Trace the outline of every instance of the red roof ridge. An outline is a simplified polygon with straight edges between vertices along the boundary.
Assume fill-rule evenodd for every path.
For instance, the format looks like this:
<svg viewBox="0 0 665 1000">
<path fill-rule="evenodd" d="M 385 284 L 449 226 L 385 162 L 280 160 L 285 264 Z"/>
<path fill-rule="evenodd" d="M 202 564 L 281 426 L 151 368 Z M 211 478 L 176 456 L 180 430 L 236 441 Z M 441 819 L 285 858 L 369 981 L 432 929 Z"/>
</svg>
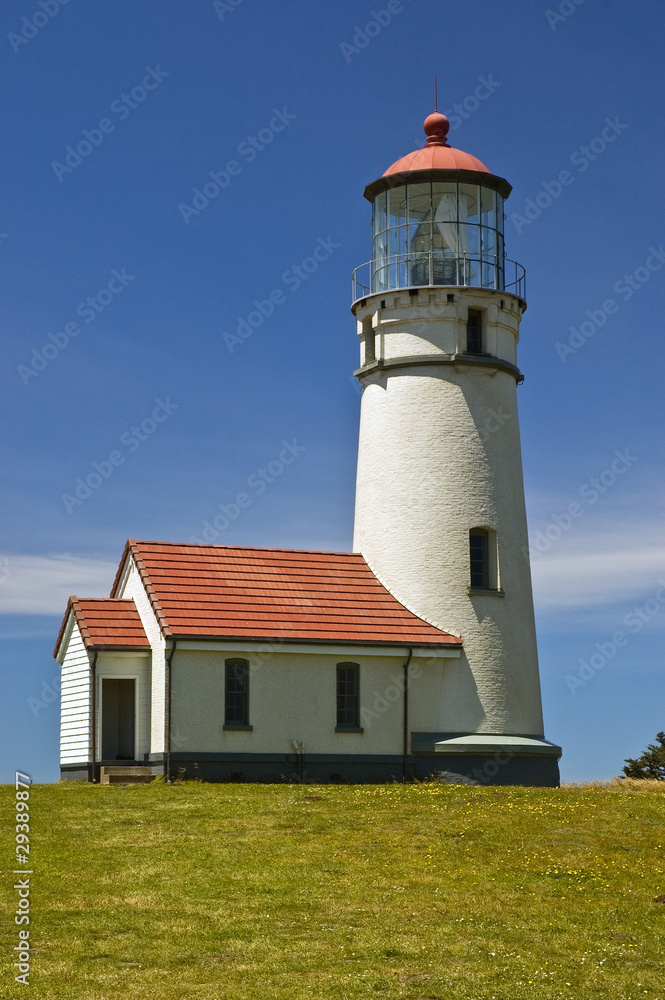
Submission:
<svg viewBox="0 0 665 1000">
<path fill-rule="evenodd" d="M 268 552 L 282 552 L 292 554 L 302 554 L 342 556 L 346 558 L 353 556 L 363 559 L 362 554 L 353 552 L 312 549 L 288 548 L 265 546 L 225 545 L 216 545 L 212 543 L 167 542 L 155 540 L 144 540 L 129 539 L 126 546 L 154 545 L 198 549 L 207 548 L 215 550 L 226 550 Z"/>
<path fill-rule="evenodd" d="M 374 568 L 367 557 L 363 557 L 373 575 L 390 594 L 409 612 L 433 627 L 458 639 L 461 644 L 462 638 L 460 634 L 433 621 L 428 617 L 412 608 L 396 594 L 381 576 Z"/>
</svg>

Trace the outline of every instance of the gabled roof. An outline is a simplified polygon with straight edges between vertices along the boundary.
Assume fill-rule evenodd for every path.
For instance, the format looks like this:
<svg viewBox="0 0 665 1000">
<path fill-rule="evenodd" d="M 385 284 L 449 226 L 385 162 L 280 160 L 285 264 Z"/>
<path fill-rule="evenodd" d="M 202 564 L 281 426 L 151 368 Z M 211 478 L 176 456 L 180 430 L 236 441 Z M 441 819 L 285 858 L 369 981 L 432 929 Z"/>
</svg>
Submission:
<svg viewBox="0 0 665 1000">
<path fill-rule="evenodd" d="M 112 592 L 117 593 L 127 558 L 132 555 L 165 637 L 260 639 L 312 642 L 402 644 L 424 646 L 460 646 L 462 640 L 427 623 L 405 608 L 376 578 L 361 554 L 134 541 L 129 539 Z"/>
<path fill-rule="evenodd" d="M 55 647 L 54 656 L 57 656 L 71 614 L 73 614 L 82 636 L 86 649 L 98 649 L 111 648 L 121 650 L 149 649 L 150 645 L 133 599 L 82 599 L 72 596 L 69 600 Z"/>
</svg>

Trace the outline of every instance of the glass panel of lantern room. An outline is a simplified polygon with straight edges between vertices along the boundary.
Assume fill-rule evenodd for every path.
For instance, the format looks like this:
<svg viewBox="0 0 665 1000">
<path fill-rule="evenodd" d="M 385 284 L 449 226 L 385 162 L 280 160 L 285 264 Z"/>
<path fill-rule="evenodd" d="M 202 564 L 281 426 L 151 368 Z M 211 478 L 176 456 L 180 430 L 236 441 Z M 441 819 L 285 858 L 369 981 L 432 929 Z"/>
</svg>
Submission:
<svg viewBox="0 0 665 1000">
<path fill-rule="evenodd" d="M 406 187 L 399 187 L 388 191 L 388 253 L 395 264 L 400 257 L 404 260 L 407 250 L 406 199 Z"/>
<path fill-rule="evenodd" d="M 373 241 L 371 290 L 376 291 L 384 291 L 387 287 L 387 256 L 388 252 L 387 235 L 387 193 L 384 191 L 379 194 L 374 203 L 373 226 L 374 237 Z"/>
<path fill-rule="evenodd" d="M 380 253 L 370 264 L 371 272 L 370 289 L 371 293 L 384 291 L 389 287 L 388 283 L 389 271 L 388 259 L 386 253 Z"/>
<path fill-rule="evenodd" d="M 457 184 L 453 182 L 436 182 L 432 186 L 432 210 L 433 216 L 432 239 L 432 284 L 453 285 L 463 280 L 458 268 Z"/>
<path fill-rule="evenodd" d="M 481 234 L 482 282 L 483 287 L 494 288 L 499 287 L 496 274 L 497 259 L 496 230 L 485 227 L 481 227 Z"/>
<path fill-rule="evenodd" d="M 425 220 L 429 220 L 431 213 L 431 186 L 429 182 L 423 183 L 412 183 L 407 185 L 408 203 L 408 217 L 410 222 L 417 224 Z"/>
<path fill-rule="evenodd" d="M 432 193 L 434 228 L 442 236 L 445 247 L 455 253 L 457 252 L 457 184 L 453 182 L 434 182 L 432 186 Z"/>
<path fill-rule="evenodd" d="M 433 284 L 431 272 L 432 245 L 432 212 L 431 189 L 430 183 L 417 183 L 408 185 L 408 212 L 409 226 L 408 241 L 409 267 L 408 284 L 420 286 Z"/>
<path fill-rule="evenodd" d="M 480 270 L 477 259 L 480 252 L 480 235 L 479 230 L 480 216 L 479 193 L 478 185 L 459 184 L 459 248 L 463 256 L 463 283 L 469 285 L 480 285 Z"/>
<path fill-rule="evenodd" d="M 459 221 L 465 223 L 478 225 L 480 221 L 479 214 L 479 190 L 478 185 L 464 184 L 459 184 Z"/>
<path fill-rule="evenodd" d="M 373 234 L 377 235 L 387 228 L 387 192 L 383 191 L 378 194 L 374 202 L 373 227 Z"/>
<path fill-rule="evenodd" d="M 406 196 L 406 186 L 401 186 L 388 190 L 388 254 L 390 265 L 389 272 L 388 287 L 402 287 L 407 284 L 405 270 L 406 265 L 407 241 Z"/>
<path fill-rule="evenodd" d="M 497 229 L 496 198 L 496 194 L 494 190 L 481 186 L 481 201 L 482 225 L 493 229 Z"/>
<path fill-rule="evenodd" d="M 481 227 L 481 252 L 483 257 L 494 257 L 497 252 L 496 235 L 496 230 L 485 227 Z"/>
<path fill-rule="evenodd" d="M 505 289 L 505 272 L 504 249 L 503 239 L 501 234 L 497 232 L 497 252 L 496 287 L 501 290 Z"/>
<path fill-rule="evenodd" d="M 387 191 L 388 201 L 389 249 L 391 255 L 406 252 L 406 188 L 402 186 Z"/>
</svg>

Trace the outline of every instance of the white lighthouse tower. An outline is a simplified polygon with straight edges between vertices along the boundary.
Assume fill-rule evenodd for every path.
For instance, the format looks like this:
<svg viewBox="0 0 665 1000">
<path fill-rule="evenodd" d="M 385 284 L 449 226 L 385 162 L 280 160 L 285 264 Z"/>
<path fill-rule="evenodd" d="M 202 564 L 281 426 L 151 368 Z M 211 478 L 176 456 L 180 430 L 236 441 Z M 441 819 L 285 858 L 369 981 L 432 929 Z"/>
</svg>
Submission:
<svg viewBox="0 0 665 1000">
<path fill-rule="evenodd" d="M 516 391 L 523 377 L 516 362 L 519 327 L 525 307 L 525 269 L 504 256 L 503 205 L 512 188 L 475 157 L 449 146 L 447 117 L 436 112 L 425 119 L 426 146 L 401 158 L 364 191 L 373 208 L 373 259 L 354 272 L 354 311 L 361 345 L 360 368 L 355 372 L 363 387 L 360 428 L 354 543 L 381 581 L 410 611 L 463 638 L 463 657 L 445 663 L 437 708 L 438 730 L 430 735 L 441 769 L 492 780 L 558 785 L 559 748 L 544 739 L 524 496 Z"/>
</svg>

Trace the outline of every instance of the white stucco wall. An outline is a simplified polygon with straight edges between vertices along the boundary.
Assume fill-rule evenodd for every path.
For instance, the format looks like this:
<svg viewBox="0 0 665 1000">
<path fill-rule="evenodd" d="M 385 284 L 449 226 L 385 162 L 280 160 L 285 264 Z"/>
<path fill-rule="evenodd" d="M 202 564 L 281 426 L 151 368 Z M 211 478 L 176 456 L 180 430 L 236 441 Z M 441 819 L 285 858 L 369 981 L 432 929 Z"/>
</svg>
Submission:
<svg viewBox="0 0 665 1000">
<path fill-rule="evenodd" d="M 149 753 L 163 753 L 165 749 L 165 723 L 166 690 L 165 641 L 139 573 L 133 560 L 129 557 L 127 566 L 116 596 L 120 598 L 133 598 L 152 650 L 151 676 L 151 700 L 152 706 L 150 726 L 150 740 Z"/>
<path fill-rule="evenodd" d="M 469 308 L 483 311 L 483 325 L 486 351 L 516 366 L 521 310 L 518 299 L 509 294 L 478 288 L 454 289 L 454 302 L 448 302 L 447 296 L 451 289 L 420 289 L 417 295 L 410 296 L 408 292 L 381 293 L 366 299 L 366 305 L 356 307 L 357 334 L 362 338 L 365 324 L 370 321 L 375 334 L 375 357 L 385 360 L 401 357 L 438 354 L 450 356 L 466 353 L 466 327 Z M 365 362 L 363 342 L 361 338 L 361 365 Z"/>
<path fill-rule="evenodd" d="M 305 744 L 305 753 L 340 754 L 401 754 L 403 717 L 402 680 L 406 649 L 394 656 L 350 655 L 342 649 L 336 654 L 281 652 L 253 654 L 245 651 L 177 650 L 172 661 L 172 752 L 204 752 L 293 753 L 292 739 Z M 413 658 L 410 666 L 409 711 L 409 731 L 442 731 L 451 715 L 442 701 L 446 672 L 458 661 L 430 655 Z M 224 731 L 224 660 L 237 656 L 250 662 L 249 720 L 252 732 Z M 360 665 L 360 705 L 362 733 L 336 733 L 336 663 L 355 661 Z"/>
<path fill-rule="evenodd" d="M 61 667 L 61 707 L 60 760 L 61 766 L 90 761 L 91 741 L 90 715 L 91 711 L 91 676 L 90 661 L 79 628 L 74 620 Z"/>
<path fill-rule="evenodd" d="M 413 612 L 463 638 L 465 654 L 445 675 L 441 702 L 456 720 L 454 729 L 475 732 L 542 735 L 542 715 L 527 536 L 515 377 L 496 366 L 470 363 L 433 364 L 391 369 L 364 375 L 358 462 L 354 548 L 362 553 L 386 587 Z M 456 288 L 454 306 L 435 300 L 442 292 L 413 296 L 410 307 L 403 292 L 379 308 L 380 295 L 372 297 L 358 314 L 359 319 L 373 313 L 386 358 L 396 359 L 401 351 L 415 355 L 418 340 L 427 354 L 435 344 L 447 351 L 465 335 L 467 308 L 485 308 L 486 343 L 511 364 L 515 363 L 520 310 L 516 300 L 504 293 Z M 475 526 L 495 530 L 498 543 L 499 585 L 505 595 L 469 595 L 469 530 Z"/>
</svg>

